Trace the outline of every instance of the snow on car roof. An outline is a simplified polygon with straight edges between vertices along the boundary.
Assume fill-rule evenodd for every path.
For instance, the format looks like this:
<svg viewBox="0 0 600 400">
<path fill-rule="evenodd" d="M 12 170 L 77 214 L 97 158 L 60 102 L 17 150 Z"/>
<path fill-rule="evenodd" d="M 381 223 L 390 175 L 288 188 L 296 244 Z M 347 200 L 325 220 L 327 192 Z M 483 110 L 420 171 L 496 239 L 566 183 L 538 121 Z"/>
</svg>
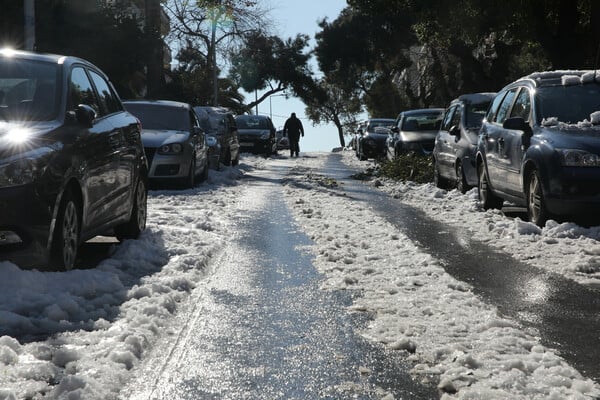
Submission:
<svg viewBox="0 0 600 400">
<path fill-rule="evenodd" d="M 535 81 L 538 86 L 545 85 L 545 86 L 552 85 L 561 85 L 566 86 L 597 82 L 600 83 L 600 71 L 596 70 L 556 70 L 554 71 L 550 71 L 536 72 L 521 78 L 521 80 L 528 79 Z"/>
<path fill-rule="evenodd" d="M 495 97 L 496 93 L 494 92 L 484 92 L 480 93 L 473 93 L 460 95 L 456 100 L 461 101 L 468 103 L 476 104 L 489 102 Z"/>
</svg>

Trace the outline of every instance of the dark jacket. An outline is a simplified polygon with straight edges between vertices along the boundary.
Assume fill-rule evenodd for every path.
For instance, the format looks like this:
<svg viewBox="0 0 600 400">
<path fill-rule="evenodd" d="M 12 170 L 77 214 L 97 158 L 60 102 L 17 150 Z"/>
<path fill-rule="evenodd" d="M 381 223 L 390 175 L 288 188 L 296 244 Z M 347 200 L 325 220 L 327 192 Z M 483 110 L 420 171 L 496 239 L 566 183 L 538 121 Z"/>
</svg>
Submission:
<svg viewBox="0 0 600 400">
<path fill-rule="evenodd" d="M 301 134 L 304 135 L 303 127 L 301 121 L 296 117 L 291 117 L 286 120 L 284 127 L 284 134 L 288 133 L 287 134 L 290 140 L 298 140 Z"/>
</svg>

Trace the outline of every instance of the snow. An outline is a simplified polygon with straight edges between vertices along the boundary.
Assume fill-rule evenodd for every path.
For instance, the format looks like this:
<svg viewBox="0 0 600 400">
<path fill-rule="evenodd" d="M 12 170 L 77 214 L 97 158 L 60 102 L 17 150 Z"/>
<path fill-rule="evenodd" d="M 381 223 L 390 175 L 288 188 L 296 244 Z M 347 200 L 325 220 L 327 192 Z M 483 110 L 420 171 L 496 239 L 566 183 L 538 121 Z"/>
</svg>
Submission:
<svg viewBox="0 0 600 400">
<path fill-rule="evenodd" d="M 425 380 L 435 377 L 445 399 L 587 399 L 600 397 L 600 386 L 563 361 L 553 350 L 540 344 L 534 332 L 525 330 L 474 295 L 467 283 L 455 280 L 444 271 L 443 265 L 370 209 L 355 203 L 343 194 L 343 186 L 320 174 L 327 154 L 311 152 L 310 157 L 268 159 L 244 155 L 239 166 L 210 172 L 209 181 L 196 188 L 183 191 L 150 191 L 148 228 L 139 239 L 112 246 L 110 256 L 95 267 L 65 272 L 44 272 L 23 269 L 5 261 L 0 265 L 0 399 L 40 398 L 55 399 L 117 399 L 121 388 L 133 377 L 142 360 L 180 327 L 172 325 L 179 310 L 189 306 L 191 295 L 219 265 L 220 256 L 235 229 L 244 182 L 243 177 L 254 169 L 290 170 L 285 180 L 285 200 L 295 216 L 298 226 L 313 239 L 314 266 L 323 274 L 322 290 L 356 289 L 362 293 L 347 310 L 356 313 L 369 312 L 374 318 L 361 334 L 404 354 L 414 365 L 413 374 Z M 518 219 L 511 220 L 496 211 L 482 211 L 474 189 L 465 195 L 427 185 L 393 182 L 381 179 L 381 189 L 439 220 L 456 227 L 503 252 L 508 249 L 516 258 L 591 286 L 598 286 L 600 275 L 600 227 L 584 228 L 571 223 L 548 222 L 543 229 Z M 353 152 L 342 151 L 343 162 L 365 168 L 372 163 L 357 161 Z"/>
</svg>

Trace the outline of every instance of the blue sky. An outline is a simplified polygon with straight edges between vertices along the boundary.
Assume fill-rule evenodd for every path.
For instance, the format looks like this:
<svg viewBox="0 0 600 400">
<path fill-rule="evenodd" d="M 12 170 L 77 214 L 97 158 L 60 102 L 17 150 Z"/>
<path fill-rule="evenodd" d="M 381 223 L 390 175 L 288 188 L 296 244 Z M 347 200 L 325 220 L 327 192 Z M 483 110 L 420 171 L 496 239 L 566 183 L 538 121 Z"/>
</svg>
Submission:
<svg viewBox="0 0 600 400">
<path fill-rule="evenodd" d="M 347 5 L 345 0 L 266 0 L 270 5 L 275 33 L 284 38 L 291 37 L 299 33 L 308 34 L 313 40 L 311 46 L 314 46 L 314 35 L 320 30 L 317 22 L 325 17 L 331 21 L 335 19 L 343 8 Z M 295 112 L 302 120 L 306 135 L 300 141 L 300 151 L 330 151 L 335 147 L 339 147 L 339 140 L 336 127 L 331 124 L 315 126 L 304 115 L 305 106 L 299 99 L 293 98 L 287 99 L 282 96 L 273 96 L 270 101 L 264 101 L 258 107 L 258 114 L 272 114 L 272 118 L 276 127 L 282 127 L 286 119 L 290 116 L 291 112 Z M 312 68 L 317 72 L 316 61 Z"/>
</svg>

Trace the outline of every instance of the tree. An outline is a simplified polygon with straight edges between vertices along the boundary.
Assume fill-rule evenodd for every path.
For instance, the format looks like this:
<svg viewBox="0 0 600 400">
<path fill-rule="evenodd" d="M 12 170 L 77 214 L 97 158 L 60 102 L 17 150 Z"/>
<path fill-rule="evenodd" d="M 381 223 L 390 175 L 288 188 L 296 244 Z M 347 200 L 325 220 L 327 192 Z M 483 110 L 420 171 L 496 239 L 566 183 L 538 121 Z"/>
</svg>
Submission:
<svg viewBox="0 0 600 400">
<path fill-rule="evenodd" d="M 101 6 L 95 0 L 58 0 L 50 2 L 36 2 L 36 51 L 72 55 L 89 60 L 102 69 L 111 79 L 122 97 L 134 97 L 140 95 L 144 84 L 136 85 L 136 81 L 144 81 L 144 72 L 149 45 L 140 27 L 139 21 L 130 16 L 125 15 L 121 16 L 109 7 Z"/>
<path fill-rule="evenodd" d="M 193 43 L 205 58 L 211 71 L 213 87 L 212 101 L 213 105 L 218 105 L 219 101 L 218 94 L 218 76 L 219 72 L 217 58 L 220 49 L 223 55 L 242 39 L 247 33 L 264 30 L 267 24 L 263 18 L 265 11 L 259 7 L 257 1 L 243 0 L 198 0 L 194 1 L 184 0 L 169 0 L 165 6 L 171 16 L 173 23 L 171 31 L 175 38 Z"/>
<path fill-rule="evenodd" d="M 247 105 L 247 109 L 251 109 L 275 93 L 282 92 L 288 90 L 302 98 L 313 91 L 315 84 L 308 62 L 310 56 L 302 51 L 308 46 L 308 35 L 298 35 L 294 38 L 290 38 L 285 41 L 276 36 L 269 36 L 259 32 L 251 32 L 245 36 L 243 45 L 232 56 L 232 67 L 230 71 L 230 77 L 246 91 L 250 92 L 267 89 L 260 97 Z"/>
<path fill-rule="evenodd" d="M 349 93 L 339 88 L 339 86 L 331 84 L 325 79 L 317 81 L 317 85 L 309 96 L 302 99 L 306 106 L 305 113 L 314 124 L 318 124 L 322 122 L 331 122 L 337 127 L 341 147 L 345 147 L 344 128 L 355 125 L 356 121 L 355 116 L 361 112 L 361 104 L 360 97 L 355 93 Z"/>
</svg>

